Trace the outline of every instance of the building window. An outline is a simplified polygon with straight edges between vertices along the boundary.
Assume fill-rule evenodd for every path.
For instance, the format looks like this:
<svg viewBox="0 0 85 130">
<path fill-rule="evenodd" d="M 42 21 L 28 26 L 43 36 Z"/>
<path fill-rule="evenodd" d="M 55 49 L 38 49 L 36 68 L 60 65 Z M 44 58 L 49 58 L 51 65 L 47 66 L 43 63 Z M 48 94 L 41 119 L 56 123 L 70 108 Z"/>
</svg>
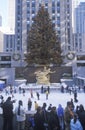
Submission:
<svg viewBox="0 0 85 130">
<path fill-rule="evenodd" d="M 55 20 L 55 16 L 52 16 L 52 20 Z"/>
<path fill-rule="evenodd" d="M 60 1 L 58 1 L 57 4 L 58 7 L 60 7 Z"/>
<path fill-rule="evenodd" d="M 32 7 L 35 7 L 35 2 L 33 2 L 32 5 Z"/>
<path fill-rule="evenodd" d="M 11 64 L 0 64 L 0 68 L 11 68 Z"/>
<path fill-rule="evenodd" d="M 27 10 L 27 14 L 30 14 L 30 10 Z"/>
<path fill-rule="evenodd" d="M 1 61 L 11 61 L 11 56 L 1 56 Z"/>
<path fill-rule="evenodd" d="M 20 0 L 18 0 L 18 3 L 20 3 Z"/>
<path fill-rule="evenodd" d="M 27 3 L 27 7 L 30 7 L 30 3 Z"/>
<path fill-rule="evenodd" d="M 52 7 L 52 13 L 55 13 L 55 7 Z"/>
<path fill-rule="evenodd" d="M 48 3 L 45 3 L 45 7 L 49 6 L 48 5 Z"/>
<path fill-rule="evenodd" d="M 20 50 L 20 47 L 18 45 L 17 50 Z"/>
<path fill-rule="evenodd" d="M 32 8 L 32 14 L 36 13 L 35 12 L 35 8 Z"/>
<path fill-rule="evenodd" d="M 60 13 L 60 7 L 57 8 L 57 13 Z"/>
<path fill-rule="evenodd" d="M 55 1 L 52 1 L 52 7 L 55 7 Z"/>
</svg>

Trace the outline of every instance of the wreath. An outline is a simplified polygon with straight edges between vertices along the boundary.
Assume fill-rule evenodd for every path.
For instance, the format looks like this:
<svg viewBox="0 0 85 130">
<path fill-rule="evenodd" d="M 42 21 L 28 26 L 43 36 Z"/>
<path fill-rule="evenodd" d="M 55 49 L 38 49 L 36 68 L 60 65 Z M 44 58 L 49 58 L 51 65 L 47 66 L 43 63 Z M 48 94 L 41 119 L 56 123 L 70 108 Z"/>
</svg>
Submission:
<svg viewBox="0 0 85 130">
<path fill-rule="evenodd" d="M 73 60 L 75 58 L 75 54 L 71 52 L 69 52 L 66 56 L 68 60 Z"/>
<path fill-rule="evenodd" d="M 16 53 L 14 53 L 12 57 L 13 59 L 13 60 L 17 61 L 20 60 L 21 56 L 20 54 Z"/>
</svg>

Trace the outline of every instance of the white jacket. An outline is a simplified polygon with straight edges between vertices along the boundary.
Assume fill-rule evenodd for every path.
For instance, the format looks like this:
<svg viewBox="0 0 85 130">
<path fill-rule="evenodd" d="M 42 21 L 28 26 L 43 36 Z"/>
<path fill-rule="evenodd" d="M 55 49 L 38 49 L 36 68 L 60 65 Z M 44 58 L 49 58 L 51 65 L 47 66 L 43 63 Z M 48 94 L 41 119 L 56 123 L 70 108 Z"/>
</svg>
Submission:
<svg viewBox="0 0 85 130">
<path fill-rule="evenodd" d="M 17 119 L 17 121 L 21 121 L 19 122 L 24 121 L 26 120 L 26 113 L 24 108 L 22 107 L 24 106 L 20 106 L 20 115 L 18 115 L 18 107 L 16 107 L 15 112 Z"/>
</svg>

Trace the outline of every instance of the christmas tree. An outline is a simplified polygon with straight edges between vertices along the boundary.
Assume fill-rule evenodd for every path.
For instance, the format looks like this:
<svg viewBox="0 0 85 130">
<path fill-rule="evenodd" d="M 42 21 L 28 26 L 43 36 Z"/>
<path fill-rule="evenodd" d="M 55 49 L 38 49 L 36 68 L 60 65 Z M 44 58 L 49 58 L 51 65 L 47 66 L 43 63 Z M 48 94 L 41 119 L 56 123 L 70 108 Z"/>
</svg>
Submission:
<svg viewBox="0 0 85 130">
<path fill-rule="evenodd" d="M 55 30 L 55 28 L 52 23 L 52 19 L 51 21 L 48 11 L 43 7 L 45 6 L 41 6 L 41 7 L 38 12 L 34 19 L 34 21 L 28 33 L 27 50 L 27 54 L 25 55 L 25 59 L 28 65 L 31 64 L 45 65 L 52 64 L 57 64 L 55 65 L 60 66 L 62 63 L 61 49 L 59 39 L 57 34 Z"/>
</svg>

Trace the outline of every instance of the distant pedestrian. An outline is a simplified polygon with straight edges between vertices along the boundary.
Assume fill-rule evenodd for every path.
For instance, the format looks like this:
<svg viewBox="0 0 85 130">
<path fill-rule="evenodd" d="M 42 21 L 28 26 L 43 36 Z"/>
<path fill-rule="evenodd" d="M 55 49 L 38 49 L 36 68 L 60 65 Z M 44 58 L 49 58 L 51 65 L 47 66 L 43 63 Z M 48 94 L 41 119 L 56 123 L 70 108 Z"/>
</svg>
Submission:
<svg viewBox="0 0 85 130">
<path fill-rule="evenodd" d="M 6 95 L 9 95 L 8 88 L 5 88 L 5 91 Z"/>
<path fill-rule="evenodd" d="M 67 84 L 66 88 L 66 92 L 67 94 L 69 90 L 69 86 Z"/>
<path fill-rule="evenodd" d="M 39 92 L 36 92 L 37 99 L 39 100 L 40 99 L 40 95 Z"/>
<path fill-rule="evenodd" d="M 32 89 L 30 90 L 31 98 L 33 98 L 33 90 Z"/>
<path fill-rule="evenodd" d="M 48 100 L 48 90 L 46 90 L 46 100 Z"/>
<path fill-rule="evenodd" d="M 38 106 L 38 104 L 35 100 L 34 104 L 35 102 L 35 110 L 37 110 Z"/>
<path fill-rule="evenodd" d="M 41 93 L 43 93 L 43 86 L 41 86 Z"/>
<path fill-rule="evenodd" d="M 61 88 L 61 92 L 64 93 L 64 88 L 62 84 Z"/>
<path fill-rule="evenodd" d="M 23 89 L 22 92 L 23 92 L 23 96 L 25 96 L 25 89 Z"/>
<path fill-rule="evenodd" d="M 74 102 L 78 102 L 77 95 L 77 90 L 75 90 L 74 93 Z"/>
<path fill-rule="evenodd" d="M 28 100 L 28 111 L 30 111 L 32 106 L 32 102 L 30 98 Z"/>
<path fill-rule="evenodd" d="M 74 110 L 74 106 L 75 108 L 72 97 L 71 99 L 71 104 L 73 112 Z"/>
<path fill-rule="evenodd" d="M 85 92 L 85 85 L 83 88 L 84 94 Z"/>
<path fill-rule="evenodd" d="M 47 90 L 49 94 L 50 92 L 50 87 L 48 85 Z"/>
<path fill-rule="evenodd" d="M 21 90 L 22 90 L 20 86 L 19 88 L 19 92 L 21 95 Z"/>
</svg>

